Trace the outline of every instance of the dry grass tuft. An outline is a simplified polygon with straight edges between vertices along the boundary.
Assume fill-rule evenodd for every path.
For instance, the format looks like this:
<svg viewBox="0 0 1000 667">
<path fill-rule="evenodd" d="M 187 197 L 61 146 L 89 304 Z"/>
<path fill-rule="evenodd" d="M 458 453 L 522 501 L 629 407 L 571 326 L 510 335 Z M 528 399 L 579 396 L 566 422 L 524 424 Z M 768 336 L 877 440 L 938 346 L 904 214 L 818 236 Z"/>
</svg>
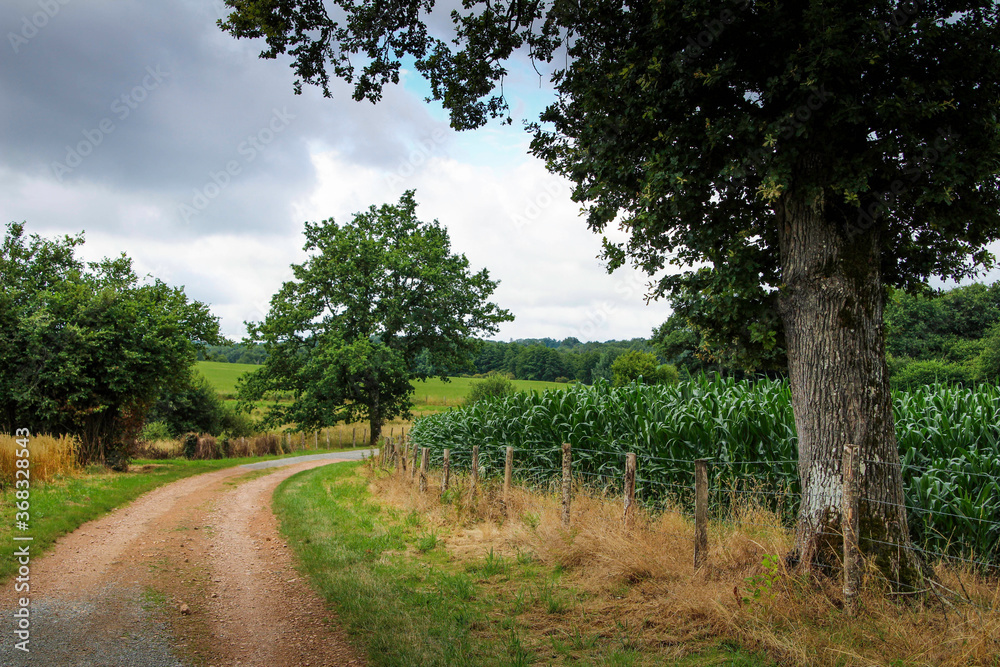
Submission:
<svg viewBox="0 0 1000 667">
<path fill-rule="evenodd" d="M 140 441 L 133 452 L 133 458 L 144 459 L 161 460 L 166 459 L 183 457 L 183 446 L 180 440 L 171 440 Z"/>
<path fill-rule="evenodd" d="M 558 496 L 514 488 L 505 508 L 500 483 L 486 482 L 475 499 L 469 499 L 467 477 L 457 476 L 442 501 L 438 476 L 431 474 L 428 494 L 420 494 L 408 470 L 403 476 L 372 468 L 371 491 L 383 501 L 402 509 L 420 512 L 456 561 L 479 561 L 491 552 L 511 558 L 528 552 L 542 565 L 561 566 L 560 594 L 568 600 L 558 615 L 535 608 L 524 612 L 517 621 L 536 636 L 535 646 L 544 646 L 550 636 L 576 637 L 587 635 L 621 639 L 667 663 L 722 639 L 735 641 L 752 651 L 764 651 L 779 664 L 810 665 L 941 665 L 946 667 L 1000 665 L 1000 581 L 969 570 L 937 564 L 940 591 L 915 599 L 890 595 L 874 576 L 869 577 L 860 599 L 860 616 L 853 619 L 843 612 L 842 588 L 838 581 L 789 573 L 782 558 L 791 548 L 793 537 L 775 513 L 746 493 L 734 497 L 725 516 L 711 522 L 708 562 L 696 571 L 693 566 L 693 523 L 681 512 L 669 509 L 654 515 L 639 509 L 629 530 L 622 525 L 622 501 L 590 494 L 578 487 L 573 498 L 571 529 L 563 529 Z M 571 591 L 584 591 L 583 601 L 576 600 Z M 507 581 L 489 586 L 515 588 Z"/>
<path fill-rule="evenodd" d="M 29 436 L 30 481 L 35 482 L 46 482 L 58 476 L 73 475 L 80 471 L 77 456 L 79 445 L 78 441 L 70 436 L 57 437 L 44 435 Z M 0 485 L 14 485 L 17 457 L 15 453 L 23 448 L 17 444 L 17 438 L 10 435 L 0 434 Z"/>
</svg>

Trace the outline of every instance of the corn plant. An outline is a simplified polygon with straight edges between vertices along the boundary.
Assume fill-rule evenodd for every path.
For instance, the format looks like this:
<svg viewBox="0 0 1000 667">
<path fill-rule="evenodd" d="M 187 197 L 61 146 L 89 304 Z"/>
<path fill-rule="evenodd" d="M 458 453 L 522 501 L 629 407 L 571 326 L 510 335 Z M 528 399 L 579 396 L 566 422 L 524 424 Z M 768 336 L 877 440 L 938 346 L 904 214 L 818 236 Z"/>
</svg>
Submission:
<svg viewBox="0 0 1000 667">
<path fill-rule="evenodd" d="M 419 419 L 410 434 L 416 445 L 428 447 L 439 464 L 442 450 L 450 447 L 453 464 L 460 468 L 471 465 L 471 445 L 479 444 L 481 474 L 498 474 L 502 469 L 505 446 L 516 447 L 518 476 L 537 483 L 558 478 L 563 441 L 574 445 L 574 470 L 586 481 L 614 486 L 620 482 L 626 452 L 636 452 L 639 462 L 637 491 L 648 503 L 667 498 L 689 502 L 695 458 L 710 460 L 711 482 L 718 502 L 724 502 L 727 492 L 762 492 L 790 520 L 795 515 L 798 490 L 797 441 L 787 381 L 766 380 L 748 381 L 702 377 L 675 385 L 610 387 L 607 383 L 534 393 L 518 393 Z M 895 416 L 911 530 L 915 540 L 926 548 L 1000 561 L 1000 388 L 987 385 L 973 389 L 936 385 L 894 394 Z"/>
</svg>

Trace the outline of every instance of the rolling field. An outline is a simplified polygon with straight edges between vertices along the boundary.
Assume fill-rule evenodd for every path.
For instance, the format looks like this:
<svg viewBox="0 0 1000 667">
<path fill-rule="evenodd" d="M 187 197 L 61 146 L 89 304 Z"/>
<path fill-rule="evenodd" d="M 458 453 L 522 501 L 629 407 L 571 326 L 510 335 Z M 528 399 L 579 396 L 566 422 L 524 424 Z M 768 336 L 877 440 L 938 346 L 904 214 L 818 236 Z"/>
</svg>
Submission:
<svg viewBox="0 0 1000 667">
<path fill-rule="evenodd" d="M 474 378 L 453 378 L 446 383 L 437 378 L 432 378 L 425 381 L 412 381 L 415 391 L 413 398 L 415 407 L 421 410 L 432 411 L 436 408 L 443 408 L 460 405 L 470 388 L 472 383 L 478 381 Z M 254 370 L 257 365 L 200 361 L 195 365 L 199 371 L 204 374 L 220 394 L 230 395 L 235 393 L 236 380 L 243 373 Z M 514 380 L 515 385 L 519 391 L 543 391 L 547 389 L 563 389 L 571 385 L 559 383 L 522 380 Z"/>
</svg>

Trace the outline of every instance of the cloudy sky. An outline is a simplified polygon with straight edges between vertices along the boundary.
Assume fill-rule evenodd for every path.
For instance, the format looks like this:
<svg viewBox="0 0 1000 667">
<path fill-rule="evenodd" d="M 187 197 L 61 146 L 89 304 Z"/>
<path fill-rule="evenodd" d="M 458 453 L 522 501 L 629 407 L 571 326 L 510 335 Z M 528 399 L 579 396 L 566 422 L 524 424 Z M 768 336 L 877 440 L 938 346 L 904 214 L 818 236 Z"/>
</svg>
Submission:
<svg viewBox="0 0 1000 667">
<path fill-rule="evenodd" d="M 215 26 L 224 13 L 221 1 L 197 0 L 157 3 L 134 0 L 4 0 L 0 8 L 5 43 L 0 46 L 0 209 L 1 222 L 26 221 L 28 232 L 49 236 L 87 232 L 83 255 L 90 260 L 126 252 L 141 272 L 184 287 L 189 296 L 210 304 L 226 335 L 237 338 L 245 333 L 244 321 L 261 320 L 271 296 L 291 274 L 289 266 L 303 259 L 303 222 L 334 218 L 341 222 L 371 205 L 397 201 L 405 189 L 416 189 L 420 219 L 437 219 L 449 228 L 454 251 L 466 254 L 475 269 L 486 267 L 501 282 L 494 299 L 517 316 L 496 338 L 575 336 L 585 341 L 646 336 L 670 314 L 665 304 L 644 305 L 645 279 L 625 269 L 609 275 L 599 262 L 600 238 L 587 230 L 565 184 L 525 151 L 529 139 L 519 121 L 535 118 L 552 94 L 531 70 L 515 73 L 510 99 L 516 123 L 511 127 L 494 124 L 475 132 L 452 132 L 443 111 L 422 101 L 427 89 L 415 74 L 387 92 L 381 104 L 352 101 L 347 86 L 336 86 L 332 101 L 312 88 L 294 96 L 288 62 L 259 60 L 260 44 L 232 39 Z"/>
<path fill-rule="evenodd" d="M 466 254 L 475 269 L 485 267 L 501 282 L 494 299 L 517 316 L 515 322 L 504 325 L 497 339 L 575 336 L 585 341 L 644 337 L 670 314 L 665 303 L 644 304 L 645 277 L 624 269 L 608 275 L 599 261 L 600 238 L 587 230 L 564 182 L 546 172 L 541 162 L 527 155 L 528 137 L 519 122 L 534 119 L 551 97 L 546 83 L 527 67 L 517 70 L 506 88 L 515 119 L 513 126 L 492 125 L 473 132 L 453 133 L 441 109 L 422 102 L 427 88 L 415 74 L 388 90 L 379 105 L 351 101 L 348 87 L 335 85 L 332 101 L 312 88 L 294 96 L 288 62 L 259 60 L 260 44 L 232 39 L 215 26 L 225 12 L 220 0 L 179 0 L 161 3 L 135 0 L 4 0 L 0 8 L 5 43 L 0 49 L 0 222 L 27 221 L 28 232 L 49 236 L 87 232 L 83 255 L 92 260 L 127 252 L 140 274 L 151 274 L 210 304 L 226 335 L 237 339 L 245 333 L 244 322 L 262 319 L 271 295 L 291 276 L 290 265 L 303 260 L 303 222 L 334 218 L 340 222 L 371 205 L 397 201 L 404 189 L 416 189 L 421 220 L 437 219 L 449 228 L 454 251 Z"/>
</svg>

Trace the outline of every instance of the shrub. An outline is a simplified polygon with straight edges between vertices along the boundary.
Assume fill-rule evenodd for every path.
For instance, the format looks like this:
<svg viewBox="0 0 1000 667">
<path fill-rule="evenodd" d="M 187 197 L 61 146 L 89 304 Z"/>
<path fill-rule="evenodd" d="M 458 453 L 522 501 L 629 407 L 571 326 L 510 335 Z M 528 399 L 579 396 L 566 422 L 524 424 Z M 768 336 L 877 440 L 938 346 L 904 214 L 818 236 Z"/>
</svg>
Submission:
<svg viewBox="0 0 1000 667">
<path fill-rule="evenodd" d="M 165 422 L 170 430 L 170 437 L 177 437 L 190 432 L 221 434 L 226 416 L 226 408 L 220 397 L 207 379 L 199 373 L 193 373 L 186 384 L 175 389 L 164 391 L 146 417 L 147 423 L 157 421 Z"/>
<path fill-rule="evenodd" d="M 516 393 L 516 388 L 509 373 L 490 372 L 483 380 L 471 383 L 470 390 L 466 396 L 465 401 L 465 405 L 470 406 L 481 400 L 488 398 L 507 396 Z"/>
<path fill-rule="evenodd" d="M 166 422 L 160 421 L 154 421 L 145 423 L 139 439 L 144 442 L 152 442 L 162 440 L 171 440 L 174 436 L 170 427 Z"/>
<path fill-rule="evenodd" d="M 621 355 L 612 363 L 611 368 L 613 380 L 613 386 L 624 386 L 641 379 L 642 383 L 647 385 L 677 383 L 680 379 L 679 372 L 675 366 L 667 364 L 659 365 L 656 356 L 651 353 L 630 350 Z"/>
<path fill-rule="evenodd" d="M 984 345 L 983 349 L 975 363 L 977 378 L 985 382 L 996 383 L 1000 382 L 1000 322 L 991 329 L 986 338 L 983 339 Z"/>
<path fill-rule="evenodd" d="M 968 366 L 936 360 L 921 360 L 895 359 L 890 376 L 890 383 L 893 389 L 906 390 L 937 383 L 956 384 L 971 386 L 975 380 L 975 372 L 972 367 Z"/>
<path fill-rule="evenodd" d="M 189 432 L 182 437 L 183 449 L 183 454 L 185 458 L 192 459 L 196 457 L 198 446 L 198 434 L 193 432 Z"/>
<path fill-rule="evenodd" d="M 680 380 L 680 373 L 677 367 L 671 364 L 664 364 L 657 367 L 656 372 L 656 384 L 677 384 Z"/>
<path fill-rule="evenodd" d="M 257 432 L 258 428 L 253 418 L 248 414 L 236 410 L 228 406 L 224 406 L 221 421 L 221 433 L 230 438 L 244 438 L 252 436 Z"/>
</svg>

